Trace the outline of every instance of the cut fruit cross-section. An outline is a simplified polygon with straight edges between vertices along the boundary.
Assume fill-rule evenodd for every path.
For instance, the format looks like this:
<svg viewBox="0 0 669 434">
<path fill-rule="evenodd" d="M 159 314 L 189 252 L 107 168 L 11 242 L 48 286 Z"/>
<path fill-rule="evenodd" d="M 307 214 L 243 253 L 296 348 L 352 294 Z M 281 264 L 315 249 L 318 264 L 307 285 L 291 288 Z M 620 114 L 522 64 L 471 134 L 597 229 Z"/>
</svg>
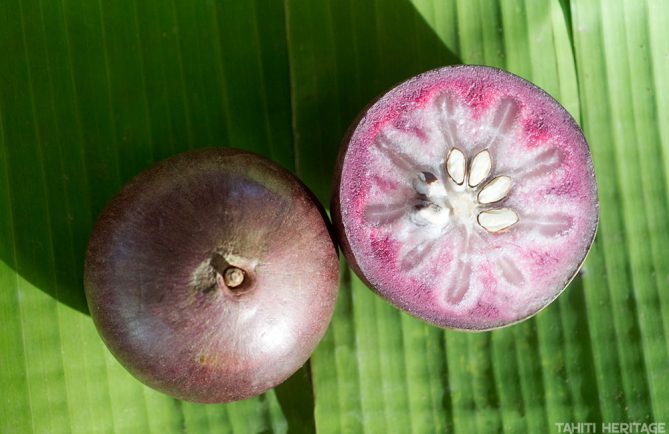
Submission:
<svg viewBox="0 0 669 434">
<path fill-rule="evenodd" d="M 420 318 L 443 327 L 476 330 L 486 330 L 514 323 L 535 314 L 560 294 L 579 269 L 593 241 L 598 222 L 597 190 L 590 151 L 581 131 L 567 111 L 541 89 L 516 76 L 495 68 L 476 66 L 455 66 L 429 71 L 400 84 L 367 108 L 346 138 L 339 159 L 332 209 L 338 237 L 349 264 L 371 288 L 395 305 Z"/>
</svg>

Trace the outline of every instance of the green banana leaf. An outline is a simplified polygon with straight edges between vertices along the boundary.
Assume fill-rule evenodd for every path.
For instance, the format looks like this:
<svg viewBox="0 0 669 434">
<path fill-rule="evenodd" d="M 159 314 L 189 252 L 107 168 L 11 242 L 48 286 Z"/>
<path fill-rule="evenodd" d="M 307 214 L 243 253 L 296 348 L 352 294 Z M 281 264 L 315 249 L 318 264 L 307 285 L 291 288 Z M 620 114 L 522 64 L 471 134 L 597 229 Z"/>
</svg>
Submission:
<svg viewBox="0 0 669 434">
<path fill-rule="evenodd" d="M 0 0 L 0 208 L 0 433 L 245 433 L 268 432 L 375 433 L 558 433 L 563 423 L 669 422 L 669 33 L 669 1 L 650 0 Z M 104 347 L 88 315 L 82 284 L 83 259 L 88 236 L 97 214 L 126 181 L 156 161 L 186 149 L 209 146 L 234 146 L 259 152 L 298 174 L 327 206 L 333 167 L 341 138 L 358 111 L 384 90 L 416 73 L 457 62 L 499 66 L 537 83 L 562 102 L 582 126 L 592 149 L 600 192 L 601 220 L 598 236 L 581 273 L 558 300 L 533 319 L 495 332 L 468 334 L 436 329 L 395 309 L 369 291 L 342 263 L 341 292 L 330 329 L 308 364 L 284 384 L 254 399 L 223 405 L 201 405 L 178 401 L 147 388 L 128 374 Z"/>
</svg>

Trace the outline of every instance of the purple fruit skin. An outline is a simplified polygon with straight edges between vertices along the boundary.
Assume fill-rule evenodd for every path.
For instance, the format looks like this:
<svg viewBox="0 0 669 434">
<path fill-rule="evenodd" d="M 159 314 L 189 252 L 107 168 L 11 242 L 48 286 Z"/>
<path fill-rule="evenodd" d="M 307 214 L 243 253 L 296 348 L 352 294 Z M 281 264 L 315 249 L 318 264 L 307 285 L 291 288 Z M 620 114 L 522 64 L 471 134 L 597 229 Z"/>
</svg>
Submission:
<svg viewBox="0 0 669 434">
<path fill-rule="evenodd" d="M 149 386 L 175 397 L 193 402 L 216 403 L 239 400 L 260 394 L 284 381 L 305 363 L 326 331 L 334 309 L 338 287 L 339 263 L 323 210 L 308 190 L 290 173 L 262 157 L 232 148 L 217 148 L 187 152 L 163 161 L 139 175 L 112 200 L 98 219 L 90 238 L 85 264 L 84 283 L 91 316 L 102 338 L 115 357 L 137 378 Z M 195 283 L 215 251 L 229 256 L 232 264 L 249 271 L 243 291 L 236 293 L 221 284 L 205 291 Z"/>
<path fill-rule="evenodd" d="M 475 65 L 457 65 L 432 70 L 411 78 L 380 95 L 361 110 L 350 126 L 342 142 L 335 167 L 331 199 L 331 214 L 337 240 L 349 266 L 366 286 L 392 304 L 415 317 L 442 328 L 450 328 L 465 331 L 486 331 L 520 322 L 536 314 L 555 300 L 579 271 L 595 237 L 599 219 L 598 210 L 597 189 L 587 143 L 575 120 L 547 93 L 533 84 L 498 68 Z M 390 118 L 394 119 L 404 108 L 413 106 L 412 98 L 422 101 L 433 91 L 427 83 L 431 76 L 441 81 L 443 75 L 451 74 L 459 76 L 460 80 L 469 73 L 475 76 L 488 74 L 505 76 L 518 82 L 513 85 L 523 88 L 525 92 L 536 92 L 535 98 L 543 100 L 543 107 L 558 107 L 561 112 L 559 120 L 555 123 L 561 123 L 560 128 L 568 132 L 580 148 L 578 152 L 588 152 L 589 167 L 583 182 L 591 208 L 592 230 L 583 235 L 587 240 L 586 247 L 582 252 L 582 258 L 563 287 L 544 302 L 542 307 L 533 310 L 530 314 L 511 319 L 499 318 L 494 308 L 476 309 L 472 318 L 451 317 L 435 306 L 432 299 L 421 288 L 397 286 L 383 289 L 377 282 L 379 276 L 368 276 L 364 265 L 370 258 L 361 254 L 356 247 L 351 245 L 346 220 L 347 211 L 343 203 L 353 199 L 348 196 L 343 196 L 344 185 L 351 183 L 351 179 L 345 179 L 343 174 L 350 147 L 354 141 L 365 142 L 366 138 L 355 137 L 359 129 L 375 131 Z M 394 271 L 389 262 L 383 268 L 385 275 L 391 275 Z"/>
</svg>

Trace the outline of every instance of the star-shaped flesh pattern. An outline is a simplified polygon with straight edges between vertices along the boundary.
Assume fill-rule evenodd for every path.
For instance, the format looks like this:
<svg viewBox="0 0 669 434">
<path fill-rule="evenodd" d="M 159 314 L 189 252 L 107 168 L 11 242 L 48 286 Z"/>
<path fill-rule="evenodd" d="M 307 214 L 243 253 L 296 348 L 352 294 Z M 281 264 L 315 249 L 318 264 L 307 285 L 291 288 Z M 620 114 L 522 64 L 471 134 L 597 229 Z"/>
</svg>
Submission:
<svg viewBox="0 0 669 434">
<path fill-rule="evenodd" d="M 393 89 L 368 109 L 351 135 L 340 163 L 341 176 L 333 202 L 334 218 L 347 258 L 355 270 L 371 287 L 394 304 L 430 322 L 445 327 L 484 330 L 516 322 L 537 312 L 556 297 L 578 270 L 592 242 L 598 221 L 597 193 L 590 153 L 581 131 L 566 111 L 546 93 L 520 78 L 493 68 L 465 66 L 432 71 L 414 78 Z"/>
</svg>

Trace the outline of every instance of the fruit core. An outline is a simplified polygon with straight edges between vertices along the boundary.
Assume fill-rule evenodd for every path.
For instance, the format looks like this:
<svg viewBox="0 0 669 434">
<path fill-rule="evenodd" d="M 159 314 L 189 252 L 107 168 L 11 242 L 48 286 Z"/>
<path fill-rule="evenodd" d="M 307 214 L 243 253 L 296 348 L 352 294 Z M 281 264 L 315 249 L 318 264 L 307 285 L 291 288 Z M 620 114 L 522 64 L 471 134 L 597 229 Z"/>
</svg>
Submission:
<svg viewBox="0 0 669 434">
<path fill-rule="evenodd" d="M 413 222 L 420 226 L 433 224 L 444 231 L 452 221 L 470 232 L 477 225 L 489 232 L 497 232 L 505 230 L 518 222 L 518 216 L 512 209 L 491 207 L 505 198 L 511 189 L 512 181 L 508 176 L 491 176 L 492 162 L 490 151 L 486 149 L 477 153 L 468 163 L 464 152 L 457 148 L 451 148 L 444 160 L 446 160 L 444 178 L 431 172 L 419 172 L 413 183 L 417 203 L 414 207 Z"/>
</svg>

